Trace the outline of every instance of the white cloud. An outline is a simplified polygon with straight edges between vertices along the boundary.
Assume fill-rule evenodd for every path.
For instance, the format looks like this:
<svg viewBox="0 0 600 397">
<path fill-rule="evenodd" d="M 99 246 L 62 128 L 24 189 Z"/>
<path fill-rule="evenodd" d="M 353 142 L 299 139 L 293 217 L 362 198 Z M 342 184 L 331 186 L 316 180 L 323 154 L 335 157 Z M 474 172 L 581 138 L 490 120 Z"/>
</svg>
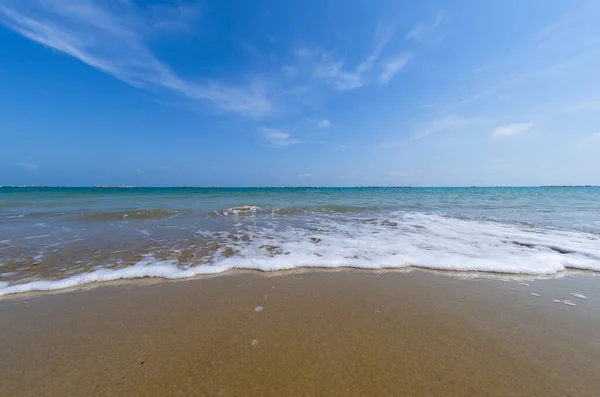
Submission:
<svg viewBox="0 0 600 397">
<path fill-rule="evenodd" d="M 332 126 L 332 124 L 330 120 L 328 119 L 322 119 L 317 122 L 317 126 L 321 128 L 327 128 Z"/>
<path fill-rule="evenodd" d="M 288 146 L 300 143 L 301 141 L 295 139 L 288 133 L 280 130 L 268 128 L 261 128 L 263 138 L 267 140 L 270 145 L 278 147 Z"/>
<path fill-rule="evenodd" d="M 39 165 L 31 163 L 26 163 L 18 162 L 20 163 L 15 163 L 15 166 L 25 169 L 30 170 L 35 170 L 39 168 Z"/>
<path fill-rule="evenodd" d="M 401 171 L 392 171 L 388 174 L 391 176 L 396 177 L 406 177 L 410 175 L 410 173 Z"/>
<path fill-rule="evenodd" d="M 406 39 L 410 39 L 418 41 L 425 41 L 435 36 L 436 31 L 443 21 L 444 19 L 444 13 L 439 12 L 428 22 L 420 22 L 415 25 L 406 35 Z"/>
<path fill-rule="evenodd" d="M 400 72 L 407 64 L 411 55 L 405 54 L 399 56 L 386 59 L 382 64 L 383 69 L 379 77 L 379 83 L 386 84 L 390 82 L 398 72 Z"/>
<path fill-rule="evenodd" d="M 303 179 L 306 178 L 310 178 L 314 175 L 307 173 L 303 174 L 299 174 L 298 177 Z"/>
<path fill-rule="evenodd" d="M 378 81 L 385 83 L 389 82 L 393 77 L 397 73 L 405 66 L 409 59 L 407 55 L 389 58 L 382 61 L 380 59 L 393 33 L 393 29 L 379 27 L 376 33 L 374 46 L 369 54 L 359 63 L 354 66 L 349 67 L 344 59 L 337 56 L 332 52 L 319 49 L 301 48 L 295 53 L 304 68 L 309 70 L 309 74 L 318 79 L 323 80 L 337 90 L 342 91 L 353 90 Z M 384 70 L 379 76 L 375 76 L 377 68 Z M 298 67 L 288 67 L 287 69 L 297 71 Z"/>
<path fill-rule="evenodd" d="M 85 63 L 129 84 L 142 88 L 174 94 L 191 101 L 208 101 L 218 108 L 249 116 L 259 116 L 272 112 L 272 106 L 266 95 L 264 86 L 256 81 L 246 85 L 230 85 L 217 82 L 197 82 L 181 78 L 164 63 L 154 56 L 144 43 L 144 39 L 156 28 L 183 29 L 184 22 L 175 16 L 190 9 L 184 8 L 169 9 L 164 5 L 148 17 L 148 12 L 132 2 L 123 2 L 91 0 L 33 0 L 25 2 L 9 0 L 0 5 L 0 24 L 33 41 L 76 58 Z"/>
<path fill-rule="evenodd" d="M 491 133 L 492 137 L 497 138 L 505 138 L 515 136 L 527 131 L 533 127 L 534 123 L 528 122 L 530 123 L 514 123 L 501 126 L 494 128 Z"/>
</svg>

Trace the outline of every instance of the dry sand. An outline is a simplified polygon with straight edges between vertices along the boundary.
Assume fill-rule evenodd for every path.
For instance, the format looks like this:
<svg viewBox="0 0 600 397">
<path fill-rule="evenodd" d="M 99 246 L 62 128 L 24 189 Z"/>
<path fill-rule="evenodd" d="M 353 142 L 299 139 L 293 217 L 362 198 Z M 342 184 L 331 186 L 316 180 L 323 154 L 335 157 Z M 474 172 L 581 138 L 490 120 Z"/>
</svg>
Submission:
<svg viewBox="0 0 600 397">
<path fill-rule="evenodd" d="M 409 273 L 342 270 L 334 272 L 319 271 L 272 274 L 243 273 L 198 280 L 104 286 L 89 290 L 4 299 L 0 301 L 0 396 L 35 395 L 70 396 L 104 395 L 121 396 L 177 395 L 224 396 L 401 396 L 405 395 L 474 396 L 600 396 L 600 297 L 599 278 L 589 275 L 529 282 L 468 279 L 419 271 Z M 577 307 L 551 301 L 555 299 L 573 301 Z M 573 297 L 570 293 L 583 293 L 588 299 Z"/>
</svg>

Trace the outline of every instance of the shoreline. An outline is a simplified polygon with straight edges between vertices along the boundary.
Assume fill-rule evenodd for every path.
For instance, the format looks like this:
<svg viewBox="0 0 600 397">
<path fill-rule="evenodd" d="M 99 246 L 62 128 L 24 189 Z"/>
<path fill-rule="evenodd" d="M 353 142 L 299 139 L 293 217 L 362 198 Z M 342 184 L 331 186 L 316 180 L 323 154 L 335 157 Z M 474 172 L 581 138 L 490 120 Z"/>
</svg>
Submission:
<svg viewBox="0 0 600 397">
<path fill-rule="evenodd" d="M 600 372 L 600 339 L 595 331 L 600 323 L 600 290 L 594 276 L 583 275 L 527 281 L 459 277 L 432 271 L 312 270 L 277 273 L 242 272 L 171 282 L 159 280 L 130 280 L 83 291 L 76 290 L 30 295 L 0 300 L 0 346 L 4 356 L 0 364 L 0 394 L 5 395 L 178 395 L 473 395 L 595 395 L 600 386 L 596 374 Z M 552 300 L 572 300 L 577 306 L 556 303 Z M 573 293 L 585 294 L 585 299 L 573 297 Z"/>
<path fill-rule="evenodd" d="M 53 288 L 28 289 L 24 291 L 6 292 L 0 289 L 0 302 L 5 299 L 12 299 L 22 297 L 34 297 L 42 295 L 79 291 L 84 291 L 109 286 L 118 285 L 172 282 L 180 282 L 209 279 L 217 277 L 226 277 L 244 274 L 260 274 L 270 277 L 276 277 L 299 273 L 314 272 L 326 272 L 361 271 L 373 273 L 401 273 L 420 272 L 429 273 L 452 277 L 471 279 L 512 280 L 544 280 L 583 275 L 600 276 L 599 271 L 574 268 L 567 268 L 567 270 L 550 274 L 520 273 L 511 273 L 487 271 L 462 271 L 413 266 L 387 267 L 375 268 L 352 266 L 326 267 L 309 266 L 286 269 L 265 270 L 246 268 L 235 268 L 209 273 L 199 273 L 186 277 L 168 277 L 160 275 L 109 278 L 97 281 L 87 281 L 64 287 Z M 58 283 L 80 278 L 84 278 L 94 274 L 94 272 L 77 274 L 63 279 L 31 281 L 27 283 L 11 285 L 3 288 L 7 289 L 39 283 Z M 100 269 L 106 273 L 117 273 L 121 270 L 127 271 L 135 266 L 118 269 Z"/>
</svg>

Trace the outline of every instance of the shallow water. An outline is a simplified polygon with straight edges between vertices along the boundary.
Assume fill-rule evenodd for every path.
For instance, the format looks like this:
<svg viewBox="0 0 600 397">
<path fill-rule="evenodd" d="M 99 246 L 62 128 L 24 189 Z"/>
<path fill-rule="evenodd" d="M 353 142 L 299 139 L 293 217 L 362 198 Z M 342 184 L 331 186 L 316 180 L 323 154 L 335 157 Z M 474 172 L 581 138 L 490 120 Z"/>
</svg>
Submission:
<svg viewBox="0 0 600 397">
<path fill-rule="evenodd" d="M 131 188 L 0 188 L 0 295 L 26 291 L 64 288 L 92 282 L 139 277 L 182 278 L 240 268 L 270 271 L 300 267 L 358 267 L 362 268 L 419 267 L 431 269 L 537 275 L 559 274 L 570 269 L 600 271 L 600 188 Z"/>
</svg>

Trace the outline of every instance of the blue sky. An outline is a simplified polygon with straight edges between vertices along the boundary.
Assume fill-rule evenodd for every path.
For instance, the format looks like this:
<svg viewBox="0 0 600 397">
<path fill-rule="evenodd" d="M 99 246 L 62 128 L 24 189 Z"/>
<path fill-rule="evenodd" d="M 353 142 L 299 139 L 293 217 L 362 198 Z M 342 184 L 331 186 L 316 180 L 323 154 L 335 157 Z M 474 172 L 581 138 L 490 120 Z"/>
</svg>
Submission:
<svg viewBox="0 0 600 397">
<path fill-rule="evenodd" d="M 110 185 L 218 185 L 222 186 L 289 185 L 412 185 L 416 186 L 581 184 L 600 184 L 600 23 L 600 1 L 553 0 L 361 1 L 313 0 L 299 1 L 85 0 L 0 0 L 0 184 Z"/>
</svg>

